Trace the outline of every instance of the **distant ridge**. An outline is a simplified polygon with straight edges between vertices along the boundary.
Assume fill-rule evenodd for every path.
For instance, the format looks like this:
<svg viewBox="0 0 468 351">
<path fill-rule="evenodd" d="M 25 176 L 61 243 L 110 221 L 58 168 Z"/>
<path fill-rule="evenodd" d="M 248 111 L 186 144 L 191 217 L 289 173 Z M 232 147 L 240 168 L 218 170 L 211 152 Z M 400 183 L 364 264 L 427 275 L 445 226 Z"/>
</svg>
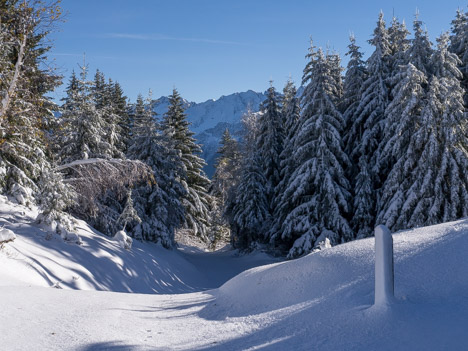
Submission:
<svg viewBox="0 0 468 351">
<path fill-rule="evenodd" d="M 247 91 L 234 93 L 226 96 L 222 96 L 215 100 L 211 99 L 201 103 L 190 102 L 184 99 L 184 106 L 186 109 L 187 119 L 191 123 L 190 128 L 195 134 L 195 137 L 202 146 L 203 152 L 201 156 L 206 160 L 207 164 L 205 171 L 210 178 L 214 173 L 214 165 L 217 151 L 222 134 L 226 128 L 238 139 L 241 128 L 241 117 L 249 108 L 255 112 L 259 110 L 261 104 L 266 98 L 265 94 L 249 90 Z M 161 116 L 167 111 L 169 102 L 168 97 L 163 96 L 154 101 L 154 111 Z"/>
</svg>

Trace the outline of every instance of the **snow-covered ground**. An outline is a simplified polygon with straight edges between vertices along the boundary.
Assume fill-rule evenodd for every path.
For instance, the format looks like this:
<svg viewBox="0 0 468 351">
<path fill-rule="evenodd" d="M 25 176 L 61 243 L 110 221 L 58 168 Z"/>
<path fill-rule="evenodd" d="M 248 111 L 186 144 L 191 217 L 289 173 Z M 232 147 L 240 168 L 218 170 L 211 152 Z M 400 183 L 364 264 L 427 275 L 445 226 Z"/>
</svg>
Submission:
<svg viewBox="0 0 468 351">
<path fill-rule="evenodd" d="M 152 245 L 135 242 L 131 251 L 124 250 L 116 243 L 93 232 L 82 223 L 81 235 L 84 246 L 65 243 L 59 239 L 45 240 L 45 235 L 30 223 L 32 214 L 20 206 L 14 207 L 0 200 L 0 224 L 15 232 L 17 239 L 4 245 L 0 252 L 0 299 L 2 306 L 0 321 L 0 349 L 11 350 L 318 350 L 464 350 L 468 344 L 468 233 L 468 220 L 461 221 L 394 234 L 396 302 L 387 308 L 374 308 L 374 239 L 365 239 L 327 249 L 293 261 L 280 262 L 247 270 L 215 289 L 205 289 L 218 286 L 240 271 L 272 260 L 263 255 L 237 257 L 228 251 L 210 254 L 187 248 L 177 251 L 167 251 Z M 50 288 L 58 281 L 60 287 L 92 290 L 86 291 Z M 95 290 L 148 293 L 121 293 Z"/>
</svg>

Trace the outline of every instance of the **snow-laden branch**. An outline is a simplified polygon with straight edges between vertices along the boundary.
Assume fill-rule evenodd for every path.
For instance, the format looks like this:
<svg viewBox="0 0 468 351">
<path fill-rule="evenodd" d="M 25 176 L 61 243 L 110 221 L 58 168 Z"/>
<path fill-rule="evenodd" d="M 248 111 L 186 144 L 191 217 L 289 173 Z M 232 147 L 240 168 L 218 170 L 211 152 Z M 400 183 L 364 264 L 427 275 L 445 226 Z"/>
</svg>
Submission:
<svg viewBox="0 0 468 351">
<path fill-rule="evenodd" d="M 56 170 L 60 171 L 64 170 L 68 168 L 73 168 L 79 166 L 89 165 L 96 164 L 100 164 L 105 166 L 107 163 L 107 166 L 114 165 L 123 165 L 127 164 L 128 165 L 130 163 L 135 165 L 142 164 L 142 162 L 138 161 L 131 160 L 113 159 L 94 158 L 90 158 L 88 159 L 84 159 L 76 160 L 72 162 L 61 165 L 57 167 L 56 166 Z"/>
<path fill-rule="evenodd" d="M 152 169 L 142 162 L 137 160 L 92 158 L 78 160 L 58 166 L 55 170 L 64 172 L 68 174 L 65 181 L 72 185 L 78 195 L 78 205 L 75 210 L 86 217 L 97 215 L 99 208 L 99 199 L 104 196 L 109 191 L 114 192 L 117 199 L 124 199 L 127 189 L 143 182 L 154 183 Z"/>
</svg>

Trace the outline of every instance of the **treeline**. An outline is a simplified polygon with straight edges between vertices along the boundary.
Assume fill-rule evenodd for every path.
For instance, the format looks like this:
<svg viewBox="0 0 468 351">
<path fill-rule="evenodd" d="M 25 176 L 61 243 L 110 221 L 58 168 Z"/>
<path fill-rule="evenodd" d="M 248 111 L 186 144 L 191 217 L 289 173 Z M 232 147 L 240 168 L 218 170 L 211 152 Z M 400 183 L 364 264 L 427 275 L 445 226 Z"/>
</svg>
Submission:
<svg viewBox="0 0 468 351">
<path fill-rule="evenodd" d="M 305 89 L 299 98 L 293 84 L 288 82 L 281 97 L 271 86 L 260 113 L 245 116 L 245 136 L 240 146 L 226 133 L 213 182 L 223 196 L 226 219 L 231 227 L 233 245 L 242 248 L 265 247 L 285 253 L 291 258 L 301 256 L 330 241 L 336 244 L 372 235 L 374 226 L 384 223 L 393 231 L 445 222 L 468 216 L 468 137 L 466 109 L 468 102 L 468 14 L 459 10 L 452 24 L 452 32 L 441 34 L 435 48 L 417 15 L 414 21 L 412 38 L 405 24 L 394 17 L 388 27 L 381 12 L 370 43 L 376 49 L 365 62 L 355 38 L 351 35 L 348 53 L 349 60 L 344 77 L 339 55 L 318 49 L 311 43 L 302 82 Z"/>
<path fill-rule="evenodd" d="M 260 112 L 249 112 L 243 117 L 244 134 L 240 143 L 224 132 L 212 182 L 203 173 L 204 162 L 185 116 L 182 99 L 175 89 L 171 95 L 168 112 L 162 116 L 155 116 L 151 94 L 145 99 L 140 95 L 135 104 L 129 104 L 119 84 L 107 78 L 98 70 L 91 80 L 85 64 L 69 80 L 62 106 L 56 106 L 47 95 L 61 83 L 62 78 L 48 68 L 48 35 L 62 15 L 56 2 L 8 0 L 0 2 L 0 192 L 25 205 L 36 204 L 40 206 L 38 221 L 67 240 L 79 241 L 71 212 L 110 236 L 122 229 L 135 238 L 156 242 L 170 248 L 175 244 L 175 232 L 181 230 L 212 244 L 230 235 L 233 246 L 242 249 L 266 248 L 295 258 L 321 247 L 370 236 L 376 224 L 385 223 L 392 231 L 443 222 L 468 216 L 468 147 L 466 117 L 468 78 L 468 14 L 459 10 L 452 24 L 452 33 L 439 36 L 436 47 L 430 41 L 421 21 L 415 17 L 412 38 L 404 24 L 394 18 L 388 27 L 380 14 L 371 42 L 375 50 L 365 62 L 355 39 L 351 37 L 346 71 L 342 68 L 339 55 L 310 45 L 302 82 L 303 92 L 300 97 L 290 80 L 280 95 L 271 85 Z"/>
<path fill-rule="evenodd" d="M 74 221 L 68 212 L 85 220 L 108 235 L 113 235 L 122 228 L 135 238 L 159 243 L 168 248 L 175 244 L 174 234 L 177 229 L 186 229 L 189 234 L 197 235 L 205 241 L 213 241 L 215 236 L 210 225 L 210 214 L 217 201 L 207 193 L 210 182 L 203 172 L 204 161 L 199 157 L 200 147 L 194 140 L 184 113 L 183 102 L 176 89 L 171 93 L 169 111 L 163 116 L 155 116 L 150 94 L 146 100 L 140 95 L 135 104 L 129 105 L 120 85 L 105 77 L 102 72 L 97 71 L 93 80 L 89 80 L 87 66 L 83 64 L 78 75 L 73 73 L 68 84 L 62 106 L 55 105 L 47 95 L 61 83 L 61 78 L 51 70 L 47 54 L 50 48 L 47 36 L 61 17 L 59 2 L 11 0 L 0 2 L 0 89 L 2 102 L 0 114 L 0 191 L 26 206 L 37 203 L 42 211 L 36 220 L 68 240 L 79 242 Z"/>
</svg>

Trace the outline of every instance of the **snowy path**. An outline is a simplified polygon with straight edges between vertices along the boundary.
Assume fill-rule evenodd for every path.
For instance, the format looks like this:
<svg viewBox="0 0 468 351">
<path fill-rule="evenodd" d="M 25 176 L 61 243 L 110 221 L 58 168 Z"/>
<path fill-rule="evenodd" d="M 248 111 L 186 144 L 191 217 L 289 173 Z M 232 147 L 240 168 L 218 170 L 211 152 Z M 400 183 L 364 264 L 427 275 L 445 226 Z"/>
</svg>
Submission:
<svg viewBox="0 0 468 351">
<path fill-rule="evenodd" d="M 215 252 L 203 252 L 196 248 L 186 246 L 179 249 L 185 259 L 195 266 L 201 274 L 205 277 L 204 282 L 204 286 L 199 288 L 202 290 L 217 288 L 238 274 L 251 268 L 278 262 L 279 260 L 265 254 L 261 253 L 239 256 L 233 251 L 226 249 L 219 250 Z"/>
</svg>

